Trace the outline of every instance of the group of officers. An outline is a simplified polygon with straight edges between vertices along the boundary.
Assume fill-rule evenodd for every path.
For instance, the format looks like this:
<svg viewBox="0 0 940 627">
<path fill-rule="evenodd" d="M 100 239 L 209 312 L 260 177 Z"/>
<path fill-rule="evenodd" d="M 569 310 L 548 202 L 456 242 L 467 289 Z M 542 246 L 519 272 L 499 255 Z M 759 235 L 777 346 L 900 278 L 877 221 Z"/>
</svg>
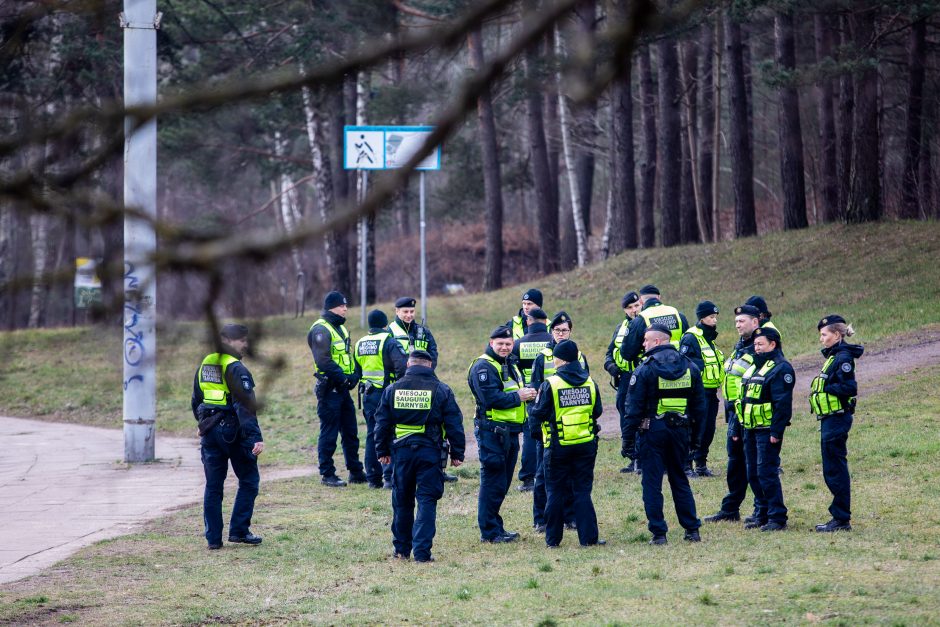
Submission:
<svg viewBox="0 0 940 627">
<path fill-rule="evenodd" d="M 624 319 L 613 332 L 604 365 L 616 390 L 623 456 L 630 461 L 621 472 L 641 474 L 642 495 L 653 545 L 667 544 L 662 491 L 663 476 L 668 477 L 678 519 L 687 541 L 700 542 L 700 521 L 688 478 L 715 476 L 707 465 L 722 393 L 727 430 L 727 494 L 710 522 L 739 521 L 748 486 L 753 491 L 753 510 L 743 527 L 767 532 L 787 529 L 787 513 L 780 482 L 780 450 L 791 418 L 795 373 L 783 354 L 781 337 L 763 297 L 754 296 L 734 311 L 739 340 L 727 360 L 716 345 L 718 307 L 708 300 L 698 304 L 694 327 L 679 310 L 663 303 L 657 286 L 647 285 L 622 297 Z M 394 321 L 379 309 L 368 313 L 369 333 L 353 344 L 345 326 L 346 298 L 336 291 L 326 294 L 322 316 L 311 325 L 307 339 L 315 362 L 315 391 L 320 428 L 317 450 L 322 484 L 339 488 L 348 484 L 337 476 L 333 456 L 340 439 L 350 482 L 392 490 L 394 558 L 431 562 L 437 501 L 443 496 L 446 465 L 461 466 L 466 446 L 462 414 L 451 389 L 436 377 L 437 344 L 429 329 L 415 321 L 415 299 L 406 297 L 396 300 Z M 474 422 L 480 465 L 478 520 L 481 542 L 501 544 L 516 541 L 521 535 L 505 528 L 500 512 L 521 452 L 520 490 L 533 492 L 533 526 L 551 549 L 560 545 L 565 529 L 576 530 L 581 546 L 602 545 L 591 495 L 602 409 L 600 390 L 590 374 L 587 360 L 571 337 L 574 322 L 564 310 L 548 317 L 540 290 L 526 290 L 518 314 L 491 332 L 484 352 L 470 363 L 466 379 L 476 404 Z M 223 327 L 217 351 L 205 357 L 194 379 L 192 409 L 199 426 L 206 477 L 204 503 L 205 535 L 210 549 L 222 548 L 222 488 L 229 462 L 240 481 L 229 529 L 229 543 L 261 544 L 262 539 L 248 530 L 258 485 L 257 457 L 264 447 L 256 416 L 253 378 L 240 360 L 248 345 L 248 328 L 232 324 Z M 864 349 L 845 340 L 855 332 L 840 315 L 829 315 L 817 324 L 826 361 L 811 387 L 810 406 L 821 422 L 821 449 L 824 478 L 833 496 L 830 521 L 816 526 L 818 532 L 851 531 L 850 488 L 846 444 L 858 393 L 853 370 Z M 367 427 L 364 464 L 358 460 L 358 424 L 352 390 L 357 390 Z"/>
</svg>

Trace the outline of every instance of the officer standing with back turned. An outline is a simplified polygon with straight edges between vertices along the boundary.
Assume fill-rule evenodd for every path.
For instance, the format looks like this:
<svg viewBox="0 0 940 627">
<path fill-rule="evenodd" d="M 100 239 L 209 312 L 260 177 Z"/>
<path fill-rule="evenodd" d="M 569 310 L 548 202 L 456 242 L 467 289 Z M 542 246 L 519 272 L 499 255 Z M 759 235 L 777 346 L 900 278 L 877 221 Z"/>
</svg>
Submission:
<svg viewBox="0 0 940 627">
<path fill-rule="evenodd" d="M 444 490 L 443 469 L 449 458 L 453 467 L 461 466 L 464 456 L 465 441 L 461 413 L 450 388 L 438 380 L 434 373 L 430 354 L 423 350 L 414 350 L 409 357 L 406 375 L 386 389 L 376 414 L 376 450 L 381 462 L 394 464 L 392 500 L 394 514 L 392 526 L 395 559 L 408 559 L 413 552 L 415 562 L 434 562 L 431 552 L 433 538 L 436 532 L 436 505 Z M 417 516 L 414 508 L 417 499 Z"/>
<path fill-rule="evenodd" d="M 362 408 L 367 427 L 367 434 L 364 457 L 365 473 L 370 488 L 391 488 L 391 465 L 381 465 L 377 459 L 374 440 L 375 414 L 384 389 L 392 382 L 405 375 L 407 356 L 404 350 L 387 329 L 388 321 L 386 314 L 380 310 L 376 309 L 368 313 L 369 334 L 357 341 L 354 351 L 354 357 L 362 372 L 362 378 L 359 385 Z"/>
<path fill-rule="evenodd" d="M 315 361 L 317 412 L 320 423 L 320 432 L 317 446 L 319 469 L 322 484 L 332 487 L 343 487 L 347 483 L 336 476 L 336 469 L 332 458 L 336 448 L 337 438 L 341 436 L 346 466 L 350 473 L 349 483 L 366 483 L 367 479 L 358 456 L 358 428 L 355 406 L 349 392 L 358 385 L 362 370 L 352 357 L 349 334 L 344 325 L 348 308 L 345 296 L 337 291 L 331 291 L 325 297 L 323 311 L 320 318 L 314 322 L 308 333 L 307 340 Z"/>
<path fill-rule="evenodd" d="M 253 377 L 241 361 L 242 355 L 248 348 L 248 328 L 239 324 L 227 324 L 222 329 L 219 351 L 206 356 L 195 375 L 191 403 L 194 416 L 198 422 L 201 439 L 201 456 L 206 478 L 204 497 L 204 513 L 205 535 L 210 550 L 221 549 L 223 524 L 222 511 L 223 487 L 230 461 L 239 483 L 229 526 L 229 542 L 256 545 L 262 542 L 261 537 L 251 533 L 249 529 L 260 481 L 256 457 L 265 449 L 257 419 Z"/>
<path fill-rule="evenodd" d="M 665 473 L 668 477 L 679 522 L 685 530 L 684 539 L 691 542 L 700 542 L 700 521 L 697 517 L 695 502 L 684 468 L 686 456 L 690 446 L 690 424 L 703 416 L 705 411 L 704 389 L 698 369 L 672 346 L 670 339 L 672 329 L 655 322 L 647 328 L 644 337 L 645 359 L 633 374 L 627 399 L 627 432 L 623 434 L 624 439 L 629 436 L 629 431 L 639 431 L 636 436 L 638 461 L 642 469 L 642 491 L 649 529 L 653 535 L 650 545 L 662 545 L 667 543 L 667 526 L 663 514 L 662 480 Z"/>
<path fill-rule="evenodd" d="M 533 366 L 536 359 L 553 338 L 547 330 L 548 316 L 541 308 L 536 307 L 527 313 L 527 332 L 520 338 L 515 340 L 512 352 L 518 366 L 522 373 L 524 385 L 537 389 L 537 387 L 531 386 Z M 537 466 L 535 446 L 535 441 L 531 436 L 529 424 L 526 420 L 522 436 L 520 470 L 517 477 L 521 483 L 518 487 L 518 491 L 529 492 L 534 490 L 535 477 Z"/>
</svg>

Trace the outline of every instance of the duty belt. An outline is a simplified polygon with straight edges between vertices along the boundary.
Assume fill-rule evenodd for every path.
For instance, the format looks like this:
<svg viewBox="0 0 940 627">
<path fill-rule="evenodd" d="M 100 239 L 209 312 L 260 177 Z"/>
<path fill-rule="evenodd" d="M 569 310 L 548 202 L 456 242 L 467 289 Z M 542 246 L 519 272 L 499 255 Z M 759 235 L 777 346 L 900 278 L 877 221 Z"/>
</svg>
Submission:
<svg viewBox="0 0 940 627">
<path fill-rule="evenodd" d="M 484 431 L 488 431 L 496 433 L 510 433 L 509 423 L 505 423 L 497 421 L 493 421 L 485 418 L 474 418 L 474 426 Z"/>
<path fill-rule="evenodd" d="M 686 414 L 680 414 L 673 412 L 667 412 L 662 414 L 658 414 L 653 418 L 656 420 L 662 420 L 670 427 L 688 427 L 690 424 L 690 420 Z"/>
</svg>

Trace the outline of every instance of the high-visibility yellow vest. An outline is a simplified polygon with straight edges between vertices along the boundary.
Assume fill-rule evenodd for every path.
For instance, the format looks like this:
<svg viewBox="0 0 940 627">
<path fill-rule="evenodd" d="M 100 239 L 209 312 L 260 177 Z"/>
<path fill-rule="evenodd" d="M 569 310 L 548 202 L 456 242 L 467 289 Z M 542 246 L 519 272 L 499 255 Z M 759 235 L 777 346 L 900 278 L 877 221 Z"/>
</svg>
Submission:
<svg viewBox="0 0 940 627">
<path fill-rule="evenodd" d="M 531 382 L 532 374 L 532 367 L 534 361 L 541 352 L 548 344 L 547 340 L 541 341 L 520 341 L 519 346 L 519 359 L 529 361 L 530 363 L 529 367 L 521 370 L 524 383 L 527 384 Z"/>
<path fill-rule="evenodd" d="M 772 321 L 767 321 L 760 324 L 761 328 L 766 328 L 776 330 L 781 336 L 781 342 L 782 340 L 782 335 L 779 330 L 774 324 Z"/>
<path fill-rule="evenodd" d="M 739 401 L 740 407 L 739 416 L 743 426 L 749 429 L 771 427 L 773 411 L 772 404 L 769 400 L 769 395 L 765 386 L 767 376 L 777 364 L 773 360 L 769 360 L 758 370 L 756 365 L 751 365 L 742 379 L 743 389 L 743 398 Z"/>
<path fill-rule="evenodd" d="M 391 322 L 388 327 L 394 337 L 402 346 L 405 352 L 409 354 L 414 350 L 428 350 L 429 343 L 422 327 L 418 324 L 418 333 L 419 337 L 413 339 L 405 328 L 396 319 Z"/>
<path fill-rule="evenodd" d="M 393 409 L 415 412 L 422 412 L 424 416 L 420 424 L 395 424 L 395 438 L 398 439 L 416 434 L 425 434 L 427 418 L 432 406 L 433 391 L 428 389 L 393 389 L 392 402 Z"/>
<path fill-rule="evenodd" d="M 631 320 L 626 318 L 619 327 L 614 339 L 613 360 L 620 370 L 625 372 L 629 372 L 635 370 L 635 363 L 624 360 L 621 354 L 621 348 L 628 331 Z"/>
<path fill-rule="evenodd" d="M 501 380 L 503 391 L 507 393 L 516 392 L 522 387 L 512 375 L 514 371 L 520 381 L 522 377 L 518 369 L 513 364 L 506 364 L 507 368 L 507 378 L 502 378 L 502 365 L 488 355 L 484 353 L 470 364 L 469 372 L 477 362 L 482 359 L 491 364 L 496 371 Z M 486 409 L 485 416 L 489 419 L 494 421 L 521 424 L 525 421 L 525 405 L 521 400 L 517 407 L 505 409 Z"/>
<path fill-rule="evenodd" d="M 230 390 L 226 381 L 225 376 L 228 366 L 239 361 L 233 356 L 222 353 L 213 353 L 206 356 L 202 362 L 199 371 L 198 384 L 203 396 L 203 403 L 210 405 L 226 406 L 231 404 L 229 398 Z"/>
<path fill-rule="evenodd" d="M 844 407 L 840 399 L 836 396 L 824 392 L 824 388 L 825 384 L 828 379 L 830 370 L 834 361 L 834 356 L 830 356 L 824 364 L 819 375 L 812 380 L 809 399 L 812 412 L 819 416 L 825 416 L 843 411 Z"/>
<path fill-rule="evenodd" d="M 332 325 L 322 318 L 320 318 L 311 325 L 311 331 L 316 325 L 321 325 L 328 330 L 331 336 L 331 359 L 341 368 L 344 373 L 348 375 L 353 373 L 355 369 L 353 360 L 350 351 L 350 344 L 349 335 L 344 325 L 340 325 L 339 332 Z M 316 372 L 321 375 L 326 374 L 318 366 Z"/>
<path fill-rule="evenodd" d="M 551 388 L 555 414 L 555 428 L 560 446 L 567 446 L 592 441 L 595 437 L 593 413 L 596 402 L 596 388 L 590 376 L 582 385 L 574 386 L 555 374 L 546 379 Z M 551 427 L 549 423 L 542 423 L 543 444 L 547 447 L 551 445 Z"/>
<path fill-rule="evenodd" d="M 524 321 L 521 315 L 517 315 L 512 318 L 511 323 L 511 328 L 513 340 L 521 339 L 525 334 L 526 329 L 524 325 Z"/>
<path fill-rule="evenodd" d="M 687 368 L 685 372 L 678 379 L 670 380 L 659 376 L 657 386 L 659 399 L 657 405 L 657 415 L 672 413 L 685 415 L 687 411 L 688 401 L 692 391 L 692 380 L 691 369 Z"/>
<path fill-rule="evenodd" d="M 682 334 L 683 335 L 681 317 L 677 309 L 668 305 L 658 304 L 640 311 L 639 315 L 646 321 L 647 328 L 653 324 L 661 324 L 670 330 L 670 341 L 673 346 L 678 349 Z"/>
<path fill-rule="evenodd" d="M 722 392 L 726 401 L 733 402 L 740 400 L 742 393 L 742 378 L 753 363 L 753 355 L 746 352 L 736 358 L 733 356 L 728 358 L 725 362 L 725 366 L 724 371 L 725 375 L 722 384 Z"/>
<path fill-rule="evenodd" d="M 724 378 L 724 372 L 722 366 L 724 359 L 723 354 L 717 346 L 713 347 L 704 336 L 703 330 L 696 326 L 692 326 L 685 332 L 695 337 L 700 347 L 704 365 L 704 369 L 702 375 L 703 386 L 709 389 L 713 389 L 717 388 L 721 385 Z"/>
<path fill-rule="evenodd" d="M 369 382 L 371 386 L 380 389 L 385 388 L 385 367 L 383 355 L 385 342 L 390 336 L 389 332 L 384 331 L 366 336 L 357 341 L 354 351 L 354 357 L 362 370 L 362 379 Z M 390 373 L 389 381 L 394 380 L 394 373 Z"/>
</svg>

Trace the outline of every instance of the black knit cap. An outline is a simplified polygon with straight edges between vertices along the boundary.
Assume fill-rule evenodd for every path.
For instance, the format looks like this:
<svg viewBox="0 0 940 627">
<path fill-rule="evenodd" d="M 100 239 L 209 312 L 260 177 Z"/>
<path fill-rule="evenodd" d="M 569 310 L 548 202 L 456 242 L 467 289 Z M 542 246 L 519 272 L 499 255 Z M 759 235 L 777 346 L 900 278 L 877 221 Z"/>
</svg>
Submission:
<svg viewBox="0 0 940 627">
<path fill-rule="evenodd" d="M 654 295 L 658 296 L 662 294 L 659 289 L 655 285 L 651 284 L 648 284 L 639 289 L 639 295 Z"/>
<path fill-rule="evenodd" d="M 754 331 L 753 337 L 764 337 L 767 339 L 776 343 L 778 348 L 781 346 L 781 337 L 778 331 L 771 327 L 760 327 Z"/>
<path fill-rule="evenodd" d="M 339 291 L 331 291 L 326 296 L 324 300 L 324 310 L 329 310 L 338 307 L 347 303 L 346 297 Z"/>
<path fill-rule="evenodd" d="M 706 300 L 698 304 L 696 308 L 696 315 L 699 320 L 711 315 L 719 313 L 719 308 L 713 302 Z"/>
<path fill-rule="evenodd" d="M 562 324 L 567 323 L 573 328 L 573 321 L 569 315 L 564 311 L 559 311 L 551 320 L 548 326 L 550 329 L 558 325 Z"/>
<path fill-rule="evenodd" d="M 841 316 L 837 314 L 830 314 L 820 320 L 817 326 L 817 329 L 820 330 L 824 327 L 831 325 L 840 323 L 847 324 L 846 320 Z"/>
<path fill-rule="evenodd" d="M 535 288 L 531 288 L 525 292 L 522 296 L 522 300 L 528 300 L 534 302 L 538 307 L 542 307 L 543 303 L 543 296 L 540 290 Z"/>
<path fill-rule="evenodd" d="M 512 331 L 508 326 L 502 325 L 495 328 L 490 335 L 490 339 L 512 339 Z"/>
<path fill-rule="evenodd" d="M 433 362 L 432 356 L 427 351 L 418 349 L 411 352 L 409 356 L 410 359 L 418 359 Z"/>
<path fill-rule="evenodd" d="M 577 344 L 571 340 L 564 340 L 556 345 L 553 350 L 553 356 L 567 362 L 577 362 L 579 350 Z"/>
<path fill-rule="evenodd" d="M 247 338 L 249 333 L 248 327 L 244 325 L 231 323 L 224 325 L 220 332 L 220 334 L 223 338 L 231 340 L 237 340 Z"/>
<path fill-rule="evenodd" d="M 746 315 L 755 318 L 759 318 L 761 312 L 758 308 L 752 305 L 743 305 L 738 307 L 734 310 L 736 316 L 741 315 Z"/>
<path fill-rule="evenodd" d="M 540 308 L 536 308 L 531 310 L 527 315 L 535 320 L 543 321 L 547 321 L 549 318 L 548 314 Z"/>
<path fill-rule="evenodd" d="M 639 294 L 635 291 L 630 291 L 624 295 L 621 301 L 621 307 L 624 308 L 640 300 Z"/>
<path fill-rule="evenodd" d="M 745 302 L 746 305 L 750 305 L 756 307 L 759 311 L 759 312 L 768 317 L 772 315 L 764 298 L 758 295 L 754 295 L 747 299 Z"/>
<path fill-rule="evenodd" d="M 412 308 L 416 306 L 416 299 L 412 297 L 400 297 L 395 303 L 395 308 Z"/>
<path fill-rule="evenodd" d="M 375 308 L 374 310 L 370 311 L 367 318 L 368 324 L 370 328 L 381 328 L 388 325 L 388 318 L 385 312 Z"/>
<path fill-rule="evenodd" d="M 649 326 L 644 333 L 654 331 L 662 333 L 671 336 L 671 330 L 663 324 L 655 323 Z"/>
</svg>

